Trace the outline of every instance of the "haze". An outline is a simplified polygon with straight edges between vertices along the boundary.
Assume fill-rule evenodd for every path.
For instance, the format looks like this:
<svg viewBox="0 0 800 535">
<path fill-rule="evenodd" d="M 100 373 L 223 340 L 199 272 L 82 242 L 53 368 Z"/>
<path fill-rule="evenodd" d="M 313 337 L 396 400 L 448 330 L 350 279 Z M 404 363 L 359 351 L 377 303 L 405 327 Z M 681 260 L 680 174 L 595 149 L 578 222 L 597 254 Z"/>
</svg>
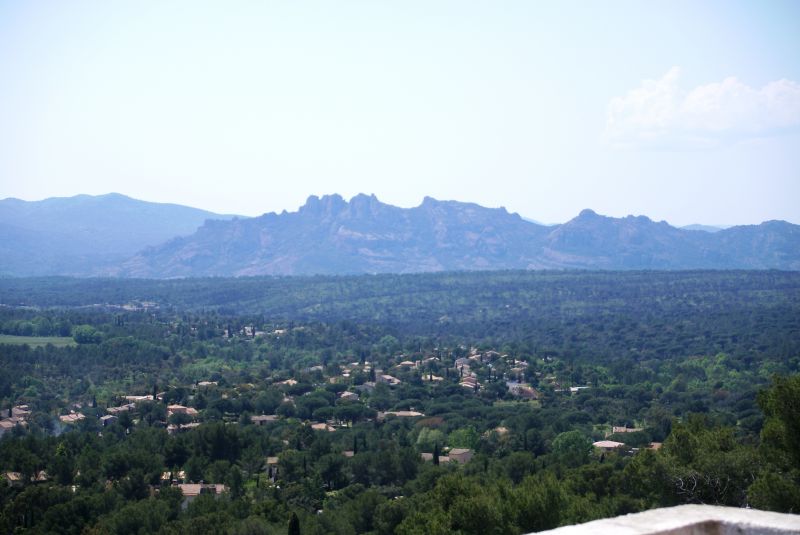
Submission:
<svg viewBox="0 0 800 535">
<path fill-rule="evenodd" d="M 0 196 L 27 199 L 116 191 L 145 200 L 185 204 L 219 212 L 251 215 L 297 208 L 309 194 L 368 192 L 391 204 L 414 207 L 425 195 L 503 207 L 543 222 L 562 222 L 588 207 L 607 215 L 643 214 L 672 223 L 744 224 L 779 218 L 800 224 L 800 4 L 796 2 L 367 2 L 7 2 L 0 4 Z"/>
</svg>

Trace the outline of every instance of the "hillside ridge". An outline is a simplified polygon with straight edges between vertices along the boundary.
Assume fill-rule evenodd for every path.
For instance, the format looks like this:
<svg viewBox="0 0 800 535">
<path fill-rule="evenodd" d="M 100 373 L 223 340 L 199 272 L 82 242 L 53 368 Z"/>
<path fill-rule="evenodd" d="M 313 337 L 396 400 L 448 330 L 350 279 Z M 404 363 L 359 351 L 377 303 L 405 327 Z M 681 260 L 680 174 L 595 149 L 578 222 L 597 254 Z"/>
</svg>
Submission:
<svg viewBox="0 0 800 535">
<path fill-rule="evenodd" d="M 713 233 L 681 229 L 643 215 L 617 218 L 601 215 L 588 208 L 566 223 L 549 226 L 537 224 L 501 207 L 487 208 L 474 203 L 437 200 L 427 195 L 417 207 L 403 208 L 383 203 L 376 196 L 361 193 L 348 200 L 337 194 L 310 197 L 296 212 L 271 212 L 255 218 L 226 221 L 208 220 L 194 233 L 144 250 L 107 273 L 114 276 L 160 278 L 210 276 L 303 275 L 326 274 L 393 273 L 507 269 L 773 269 L 800 270 L 800 226 L 781 221 L 733 227 Z"/>
</svg>

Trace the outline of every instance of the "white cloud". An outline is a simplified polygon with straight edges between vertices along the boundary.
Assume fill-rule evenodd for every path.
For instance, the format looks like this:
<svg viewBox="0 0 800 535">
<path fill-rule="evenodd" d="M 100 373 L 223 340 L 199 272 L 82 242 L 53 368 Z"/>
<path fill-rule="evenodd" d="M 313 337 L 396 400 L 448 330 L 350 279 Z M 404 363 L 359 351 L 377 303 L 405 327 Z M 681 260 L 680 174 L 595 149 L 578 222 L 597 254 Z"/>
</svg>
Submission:
<svg viewBox="0 0 800 535">
<path fill-rule="evenodd" d="M 732 77 L 685 91 L 680 86 L 680 69 L 674 66 L 659 80 L 643 80 L 640 86 L 628 92 L 625 96 L 612 99 L 608 106 L 605 136 L 612 145 L 621 148 L 710 148 L 726 143 L 773 135 L 800 127 L 800 83 L 783 79 L 771 82 L 758 89 L 751 87 Z"/>
</svg>

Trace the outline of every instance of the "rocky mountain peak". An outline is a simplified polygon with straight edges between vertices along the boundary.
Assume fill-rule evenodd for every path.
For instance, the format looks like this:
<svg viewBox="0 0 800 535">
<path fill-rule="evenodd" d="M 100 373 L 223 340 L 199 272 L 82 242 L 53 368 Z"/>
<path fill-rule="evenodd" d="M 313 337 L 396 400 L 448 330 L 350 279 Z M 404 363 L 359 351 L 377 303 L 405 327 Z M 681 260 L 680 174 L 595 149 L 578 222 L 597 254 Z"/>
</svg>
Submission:
<svg viewBox="0 0 800 535">
<path fill-rule="evenodd" d="M 563 225 L 545 226 L 527 221 L 503 208 L 487 208 L 477 204 L 424 198 L 420 206 L 405 209 L 380 202 L 375 195 L 359 194 L 346 201 L 338 194 L 311 196 L 297 212 L 269 213 L 260 217 L 228 221 L 219 216 L 173 205 L 150 204 L 115 196 L 90 198 L 103 210 L 88 209 L 82 197 L 63 201 L 73 207 L 67 212 L 48 203 L 0 202 L 0 274 L 96 274 L 160 278 L 165 277 L 382 273 L 509 269 L 771 269 L 800 270 L 800 226 L 776 221 L 756 225 L 730 228 L 713 234 L 679 229 L 643 216 L 608 217 L 587 209 Z M 131 237 L 139 239 L 139 247 L 131 252 Z"/>
</svg>

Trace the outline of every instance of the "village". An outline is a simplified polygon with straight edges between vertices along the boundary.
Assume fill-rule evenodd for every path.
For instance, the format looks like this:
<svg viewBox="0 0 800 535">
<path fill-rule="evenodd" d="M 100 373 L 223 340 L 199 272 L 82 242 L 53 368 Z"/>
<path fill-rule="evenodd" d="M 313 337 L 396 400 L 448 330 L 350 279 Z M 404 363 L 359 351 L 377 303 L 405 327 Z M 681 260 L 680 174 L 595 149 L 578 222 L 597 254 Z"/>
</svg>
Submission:
<svg viewBox="0 0 800 535">
<path fill-rule="evenodd" d="M 393 389 L 406 385 L 430 389 L 447 384 L 458 388 L 465 396 L 480 396 L 488 389 L 504 403 L 524 403 L 534 411 L 555 396 L 574 395 L 593 387 L 589 385 L 565 385 L 560 381 L 552 357 L 540 358 L 532 367 L 529 362 L 494 350 L 462 347 L 459 358 L 438 350 L 431 354 L 397 354 L 384 361 L 384 367 L 364 359 L 339 364 L 315 365 L 266 377 L 262 384 L 230 384 L 224 380 L 203 380 L 187 385 L 170 385 L 162 390 L 155 385 L 150 393 L 120 393 L 109 400 L 108 406 L 102 407 L 96 401 L 76 401 L 63 408 L 54 425 L 59 433 L 74 428 L 84 431 L 129 433 L 137 427 L 163 428 L 171 437 L 187 433 L 209 422 L 221 422 L 228 426 L 252 426 L 273 429 L 289 426 L 306 428 L 315 433 L 334 434 L 340 430 L 350 430 L 358 423 L 381 423 L 395 419 L 411 421 L 413 426 L 422 429 L 417 444 L 420 461 L 440 465 L 464 465 L 474 457 L 475 442 L 448 446 L 438 429 L 444 423 L 441 417 L 428 417 L 415 406 L 402 403 L 392 408 L 388 400 Z M 164 471 L 156 484 L 151 485 L 151 494 L 166 486 L 180 489 L 186 505 L 200 495 L 218 496 L 229 490 L 223 482 L 207 482 L 177 466 Z M 618 438 L 644 429 L 609 424 L 605 430 L 598 428 L 598 439 L 593 444 L 597 456 L 613 453 L 632 455 L 640 449 L 610 438 Z M 17 405 L 9 408 L 6 416 L 0 420 L 0 437 L 26 427 L 32 411 L 28 405 Z M 263 472 L 256 482 L 274 486 L 280 485 L 282 468 L 279 455 L 268 455 L 262 461 Z M 499 425 L 481 432 L 483 439 L 506 440 L 509 428 Z M 7 472 L 2 475 L 10 486 L 20 484 L 24 476 L 18 472 Z M 44 469 L 27 476 L 32 483 L 48 481 L 49 477 Z M 340 455 L 349 460 L 358 452 L 355 439 L 351 448 L 340 450 Z M 247 339 L 265 334 L 246 327 L 239 333 Z M 433 440 L 421 440 L 428 430 L 438 437 Z M 658 449 L 661 443 L 649 442 L 645 449 Z M 286 330 L 277 330 L 270 335 L 281 336 Z"/>
</svg>

